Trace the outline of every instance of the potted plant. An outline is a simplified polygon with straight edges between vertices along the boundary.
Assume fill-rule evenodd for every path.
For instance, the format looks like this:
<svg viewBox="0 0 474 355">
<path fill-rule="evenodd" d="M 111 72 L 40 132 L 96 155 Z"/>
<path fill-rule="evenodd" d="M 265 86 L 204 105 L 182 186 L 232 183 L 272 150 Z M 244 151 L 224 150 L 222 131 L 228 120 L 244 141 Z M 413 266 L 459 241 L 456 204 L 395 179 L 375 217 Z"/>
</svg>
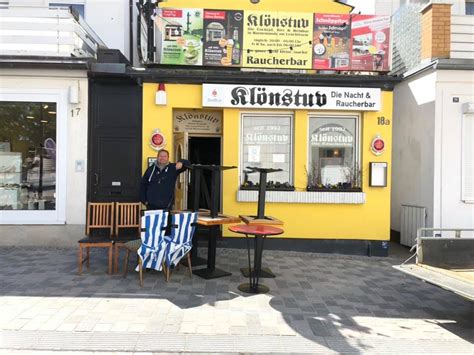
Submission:
<svg viewBox="0 0 474 355">
<path fill-rule="evenodd" d="M 317 164 L 313 162 L 311 171 L 306 170 L 307 174 L 308 182 L 307 187 L 307 191 L 320 191 L 343 192 L 362 192 L 361 183 L 361 172 L 358 164 L 351 166 L 345 166 L 344 173 L 345 171 L 345 182 L 340 182 L 336 184 L 322 184 L 320 170 Z"/>
</svg>

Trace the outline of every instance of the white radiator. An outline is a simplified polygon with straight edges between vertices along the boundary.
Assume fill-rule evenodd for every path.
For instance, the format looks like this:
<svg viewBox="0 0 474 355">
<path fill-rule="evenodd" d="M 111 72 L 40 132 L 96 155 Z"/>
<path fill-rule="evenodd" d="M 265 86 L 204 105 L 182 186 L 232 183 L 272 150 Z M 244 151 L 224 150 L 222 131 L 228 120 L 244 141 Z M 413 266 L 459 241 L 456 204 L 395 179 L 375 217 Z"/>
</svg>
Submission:
<svg viewBox="0 0 474 355">
<path fill-rule="evenodd" d="M 402 205 L 401 212 L 401 221 L 400 242 L 401 244 L 410 247 L 417 243 L 416 242 L 417 228 L 426 228 L 426 208 L 417 206 L 407 205 Z"/>
</svg>

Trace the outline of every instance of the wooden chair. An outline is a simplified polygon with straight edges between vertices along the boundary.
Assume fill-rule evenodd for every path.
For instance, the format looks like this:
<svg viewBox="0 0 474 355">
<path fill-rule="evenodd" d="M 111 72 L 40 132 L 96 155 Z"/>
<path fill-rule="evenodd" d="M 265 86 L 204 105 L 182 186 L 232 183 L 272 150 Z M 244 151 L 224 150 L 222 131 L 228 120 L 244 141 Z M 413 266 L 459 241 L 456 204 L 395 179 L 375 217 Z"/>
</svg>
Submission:
<svg viewBox="0 0 474 355">
<path fill-rule="evenodd" d="M 140 221 L 141 213 L 141 203 L 121 203 L 117 202 L 115 206 L 115 227 L 114 250 L 114 273 L 118 273 L 118 260 L 120 248 L 124 247 L 126 243 L 133 241 L 137 241 L 139 247 L 140 245 L 141 219 Z M 129 236 L 120 236 L 120 229 L 132 229 L 133 234 Z"/>
<path fill-rule="evenodd" d="M 112 274 L 113 248 L 113 242 L 112 238 L 114 231 L 114 203 L 94 203 L 88 202 L 87 206 L 86 237 L 78 241 L 79 246 L 78 263 L 78 273 L 82 274 L 82 266 L 85 261 L 87 268 L 89 271 L 90 261 L 90 248 L 108 248 L 108 273 Z M 105 229 L 109 229 L 109 235 L 97 236 L 92 236 L 90 232 L 97 229 L 101 230 Z M 86 248 L 86 258 L 83 258 L 83 249 Z"/>
</svg>

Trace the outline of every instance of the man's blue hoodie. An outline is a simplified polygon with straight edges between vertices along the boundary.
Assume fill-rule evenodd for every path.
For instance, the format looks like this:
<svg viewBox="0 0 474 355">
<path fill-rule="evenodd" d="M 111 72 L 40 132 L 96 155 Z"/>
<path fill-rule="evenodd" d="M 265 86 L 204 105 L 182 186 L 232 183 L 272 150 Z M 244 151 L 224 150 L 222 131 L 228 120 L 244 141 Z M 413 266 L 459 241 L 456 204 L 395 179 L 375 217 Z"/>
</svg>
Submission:
<svg viewBox="0 0 474 355">
<path fill-rule="evenodd" d="M 176 180 L 179 174 L 185 171 L 190 162 L 183 159 L 178 161 L 184 164 L 182 168 L 178 170 L 175 163 L 170 163 L 161 169 L 156 162 L 150 166 L 148 168 L 142 178 L 140 188 L 140 199 L 142 203 L 146 204 L 149 209 L 172 209 L 174 202 Z"/>
</svg>

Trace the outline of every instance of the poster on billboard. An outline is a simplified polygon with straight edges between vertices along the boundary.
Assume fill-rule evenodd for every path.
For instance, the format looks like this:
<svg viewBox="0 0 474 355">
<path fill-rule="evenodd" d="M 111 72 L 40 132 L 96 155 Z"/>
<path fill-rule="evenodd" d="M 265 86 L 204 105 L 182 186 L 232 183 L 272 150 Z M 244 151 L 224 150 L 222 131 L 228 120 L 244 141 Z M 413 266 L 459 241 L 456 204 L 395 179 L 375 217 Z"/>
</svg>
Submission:
<svg viewBox="0 0 474 355">
<path fill-rule="evenodd" d="M 204 9 L 204 48 L 203 65 L 216 66 L 240 66 L 242 61 L 243 33 L 243 11 L 219 10 L 210 10 Z"/>
<path fill-rule="evenodd" d="M 157 39 L 157 46 L 159 61 L 160 64 L 190 65 L 202 65 L 202 53 L 203 45 L 202 41 L 203 31 L 203 9 L 159 9 L 155 20 Z"/>
<path fill-rule="evenodd" d="M 380 71 L 385 72 L 390 70 L 390 18 L 389 16 L 357 15 L 352 15 L 351 28 L 351 70 L 368 71 Z"/>
<path fill-rule="evenodd" d="M 244 16 L 244 29 L 243 33 L 245 41 L 244 46 L 242 66 L 252 68 L 274 68 L 297 69 L 311 69 L 312 63 L 313 13 L 305 13 L 269 12 L 249 11 L 245 11 Z"/>
<path fill-rule="evenodd" d="M 350 53 L 350 37 L 351 33 L 350 26 L 350 15 L 340 14 L 314 14 L 313 50 L 313 69 L 338 70 L 349 70 L 350 60 L 349 51 Z"/>
</svg>

